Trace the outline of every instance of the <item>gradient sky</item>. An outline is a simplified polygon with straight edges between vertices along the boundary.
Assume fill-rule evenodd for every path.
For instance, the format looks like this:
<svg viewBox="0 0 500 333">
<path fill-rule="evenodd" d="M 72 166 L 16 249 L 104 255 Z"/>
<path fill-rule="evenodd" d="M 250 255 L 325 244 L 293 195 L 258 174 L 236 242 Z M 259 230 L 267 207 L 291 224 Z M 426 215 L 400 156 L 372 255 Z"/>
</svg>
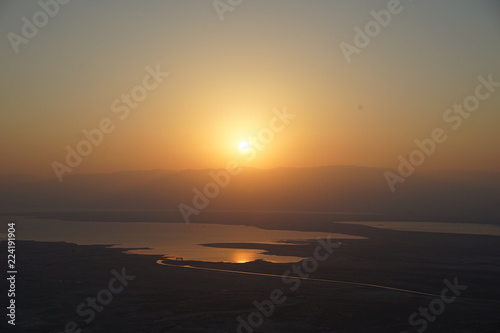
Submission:
<svg viewBox="0 0 500 333">
<path fill-rule="evenodd" d="M 247 0 L 226 15 L 222 23 L 211 1 L 161 1 L 145 0 L 73 1 L 61 7 L 58 12 L 16 55 L 6 35 L 10 32 L 21 34 L 22 16 L 30 18 L 40 9 L 36 1 L 0 1 L 0 59 L 2 66 L 0 85 L 1 115 L 0 174 L 26 173 L 52 176 L 52 161 L 64 162 L 67 145 L 74 147 L 83 137 L 81 130 L 97 127 L 100 120 L 109 117 L 117 127 L 76 169 L 74 173 L 128 170 L 206 168 L 224 167 L 228 160 L 241 157 L 237 149 L 239 143 L 268 125 L 273 109 L 285 107 L 298 117 L 248 165 L 261 168 L 282 167 L 303 167 L 340 164 L 396 168 L 398 155 L 408 155 L 415 147 L 413 140 L 428 137 L 435 127 L 446 128 L 450 138 L 421 167 L 428 169 L 447 169 L 500 170 L 499 142 L 500 138 L 500 89 L 454 132 L 441 119 L 445 110 L 474 92 L 478 76 L 491 74 L 500 82 L 500 1 L 445 0 L 441 1 L 401 1 L 403 9 L 379 35 L 348 65 L 339 46 L 341 42 L 353 43 L 355 26 L 363 27 L 371 19 L 370 11 L 386 9 L 388 1 L 278 0 Z M 146 66 L 157 66 L 171 75 L 123 120 L 110 110 L 113 100 L 143 81 Z"/>
</svg>

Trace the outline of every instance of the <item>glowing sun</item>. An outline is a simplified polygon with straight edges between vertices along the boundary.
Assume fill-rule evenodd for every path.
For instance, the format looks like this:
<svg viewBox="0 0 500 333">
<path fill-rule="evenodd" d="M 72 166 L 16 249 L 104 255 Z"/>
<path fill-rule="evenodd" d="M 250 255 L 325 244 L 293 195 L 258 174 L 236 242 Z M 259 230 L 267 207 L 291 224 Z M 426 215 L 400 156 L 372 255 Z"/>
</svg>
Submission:
<svg viewBox="0 0 500 333">
<path fill-rule="evenodd" d="M 245 151 L 249 149 L 250 148 L 250 144 L 246 141 L 242 141 L 242 143 L 241 141 L 238 147 L 240 151 Z"/>
</svg>

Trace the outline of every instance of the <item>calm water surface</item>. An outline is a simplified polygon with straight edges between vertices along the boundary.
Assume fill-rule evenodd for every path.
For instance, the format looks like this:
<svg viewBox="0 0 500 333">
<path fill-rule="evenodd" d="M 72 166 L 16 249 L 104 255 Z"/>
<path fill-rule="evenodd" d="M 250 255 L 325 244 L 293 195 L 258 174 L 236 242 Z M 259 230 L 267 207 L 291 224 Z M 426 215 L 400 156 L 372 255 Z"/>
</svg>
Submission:
<svg viewBox="0 0 500 333">
<path fill-rule="evenodd" d="M 55 242 L 63 241 L 83 245 L 112 245 L 119 248 L 137 248 L 128 252 L 139 254 L 156 254 L 173 257 L 181 257 L 185 260 L 194 260 L 218 262 L 236 262 L 241 263 L 261 259 L 273 262 L 294 262 L 304 259 L 299 257 L 267 255 L 261 250 L 249 249 L 231 249 L 208 247 L 200 245 L 210 243 L 267 243 L 274 244 L 285 241 L 314 239 L 318 237 L 326 238 L 329 234 L 333 239 L 363 239 L 363 237 L 335 233 L 291 231 L 281 230 L 265 230 L 256 227 L 212 224 L 161 223 L 141 222 L 81 222 L 39 219 L 18 218 L 16 236 L 20 240 L 29 240 Z"/>
<path fill-rule="evenodd" d="M 500 236 L 500 226 L 496 225 L 468 223 L 453 223 L 431 222 L 401 222 L 393 221 L 395 222 L 373 221 L 358 221 L 356 222 L 334 222 L 337 223 L 356 224 L 378 228 L 402 231 L 424 232 L 443 233 L 481 235 Z"/>
</svg>

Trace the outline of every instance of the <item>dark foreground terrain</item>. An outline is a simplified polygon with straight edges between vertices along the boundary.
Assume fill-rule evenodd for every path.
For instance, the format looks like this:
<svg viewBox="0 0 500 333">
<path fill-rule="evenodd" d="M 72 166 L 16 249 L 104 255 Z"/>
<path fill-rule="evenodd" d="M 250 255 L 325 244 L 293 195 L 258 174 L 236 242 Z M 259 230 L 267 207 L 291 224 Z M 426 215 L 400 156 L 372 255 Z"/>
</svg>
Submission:
<svg viewBox="0 0 500 333">
<path fill-rule="evenodd" d="M 174 262 L 174 266 L 157 265 L 158 256 L 125 254 L 122 249 L 99 246 L 81 246 L 65 243 L 17 242 L 16 331 L 7 322 L 3 314 L 0 330 L 11 332 L 64 332 L 67 324 L 70 332 L 118 332 L 238 332 L 238 317 L 252 320 L 256 327 L 240 328 L 240 332 L 396 332 L 416 332 L 415 328 L 428 332 L 500 332 L 500 244 L 497 237 L 389 231 L 360 226 L 330 223 L 310 224 L 307 229 L 349 233 L 369 237 L 364 240 L 346 240 L 316 268 L 312 267 L 310 277 L 380 285 L 439 295 L 446 286 L 444 279 L 467 286 L 458 298 L 440 308 L 438 297 L 366 286 L 333 283 L 325 281 L 297 280 L 282 281 L 281 275 L 293 269 L 294 264 L 276 264 L 257 262 L 243 264 Z M 213 244 L 208 246 L 259 248 L 275 254 L 314 257 L 317 241 L 297 245 Z M 429 313 L 429 320 L 416 315 L 413 331 L 408 318 L 420 308 L 427 308 L 431 304 L 439 314 L 435 316 Z M 250 275 L 179 267 L 185 264 L 199 267 L 273 274 L 278 276 Z M 271 310 L 264 305 L 263 310 L 269 317 L 261 314 L 253 303 L 266 304 L 273 297 L 283 303 Z M 277 221 L 272 227 L 296 229 L 293 222 L 281 227 Z M 98 299 L 93 311 L 87 297 Z M 6 254 L 6 242 L 0 244 L 1 252 Z M 115 278 L 122 275 L 123 283 Z M 3 297 L 2 308 L 7 305 Z"/>
</svg>

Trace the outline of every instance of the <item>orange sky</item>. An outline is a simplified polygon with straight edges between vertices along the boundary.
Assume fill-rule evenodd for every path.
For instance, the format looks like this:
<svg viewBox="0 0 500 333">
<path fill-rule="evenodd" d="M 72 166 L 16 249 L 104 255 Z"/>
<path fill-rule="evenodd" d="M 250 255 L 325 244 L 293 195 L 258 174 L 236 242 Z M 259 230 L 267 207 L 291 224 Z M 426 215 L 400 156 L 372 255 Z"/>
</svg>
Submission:
<svg viewBox="0 0 500 333">
<path fill-rule="evenodd" d="M 249 166 L 263 168 L 288 166 L 299 167 L 341 164 L 396 168 L 399 155 L 408 155 L 415 147 L 414 140 L 428 138 L 434 128 L 441 127 L 450 135 L 421 168 L 450 169 L 500 170 L 500 158 L 498 153 L 500 89 L 484 100 L 457 131 L 442 119 L 446 110 L 475 92 L 479 75 L 500 81 L 499 4 L 493 1 L 447 1 L 448 5 L 421 2 L 405 3 L 405 8 L 349 65 L 338 45 L 342 42 L 353 43 L 354 26 L 362 26 L 371 19 L 369 11 L 386 9 L 386 1 L 375 1 L 365 4 L 289 1 L 246 3 L 236 8 L 222 23 L 210 3 L 148 1 L 124 5 L 120 2 L 68 4 L 16 54 L 6 37 L 1 42 L 0 60 L 6 64 L 0 87 L 2 103 L 1 174 L 22 173 L 53 175 L 53 161 L 65 164 L 67 146 L 75 149 L 85 137 L 81 131 L 97 128 L 103 119 L 109 119 L 114 128 L 72 172 L 109 172 L 123 170 L 210 168 L 224 167 L 228 160 L 237 159 Z M 237 148 L 240 142 L 258 134 L 274 117 L 273 109 L 284 109 L 297 116 L 249 163 Z M 33 15 L 40 7 L 12 1 L 2 5 L 2 31 L 21 33 L 21 17 Z M 122 120 L 125 111 L 113 112 L 112 102 L 135 90 L 136 95 L 145 92 L 147 96 Z M 147 76 L 157 67 L 170 74 L 159 81 Z"/>
</svg>

